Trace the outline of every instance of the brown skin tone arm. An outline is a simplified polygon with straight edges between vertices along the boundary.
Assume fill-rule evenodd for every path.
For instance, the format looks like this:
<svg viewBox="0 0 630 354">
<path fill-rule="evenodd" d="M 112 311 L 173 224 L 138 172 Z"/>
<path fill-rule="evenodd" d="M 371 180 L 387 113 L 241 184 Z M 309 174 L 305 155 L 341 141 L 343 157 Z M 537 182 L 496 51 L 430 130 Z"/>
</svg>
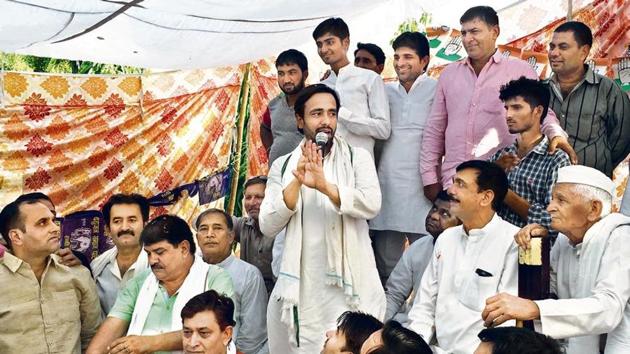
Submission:
<svg viewBox="0 0 630 354">
<path fill-rule="evenodd" d="M 508 188 L 508 191 L 504 201 L 506 205 L 518 215 L 522 220 L 527 221 L 528 219 L 528 212 L 530 205 L 528 201 L 521 197 L 512 190 Z"/>
<path fill-rule="evenodd" d="M 273 136 L 271 131 L 269 127 L 265 126 L 264 124 L 260 124 L 260 135 L 262 143 L 268 153 L 270 150 L 270 148 L 273 143 Z"/>
<path fill-rule="evenodd" d="M 428 199 L 432 202 L 436 201 L 437 196 L 442 189 L 442 185 L 439 183 L 435 183 L 430 185 L 424 186 L 424 193 L 427 199 Z"/>
<path fill-rule="evenodd" d="M 176 331 L 153 336 L 124 336 L 128 327 L 128 322 L 114 317 L 108 317 L 103 323 L 89 345 L 86 354 L 96 354 L 137 353 L 152 353 L 156 351 L 170 351 L 182 349 L 182 335 L 181 331 Z"/>
</svg>

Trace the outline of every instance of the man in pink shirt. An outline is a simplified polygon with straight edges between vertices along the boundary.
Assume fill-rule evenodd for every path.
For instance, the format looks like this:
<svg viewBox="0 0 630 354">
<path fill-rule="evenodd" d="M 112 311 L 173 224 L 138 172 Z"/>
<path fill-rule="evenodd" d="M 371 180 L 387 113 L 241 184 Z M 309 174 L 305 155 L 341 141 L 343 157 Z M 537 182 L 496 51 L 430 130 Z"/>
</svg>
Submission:
<svg viewBox="0 0 630 354">
<path fill-rule="evenodd" d="M 450 185 L 456 166 L 465 161 L 473 159 L 487 159 L 499 149 L 513 143 L 516 137 L 508 132 L 503 104 L 499 98 L 499 88 L 509 81 L 523 77 L 538 79 L 537 74 L 529 64 L 519 59 L 502 57 L 496 48 L 496 40 L 500 32 L 498 17 L 494 9 L 486 6 L 477 6 L 469 9 L 460 17 L 462 42 L 469 57 L 447 66 L 440 75 L 431 113 L 426 124 L 423 139 L 420 166 L 425 195 L 429 200 L 434 201 L 438 192 Z M 542 126 L 542 132 L 550 138 L 549 150 L 553 152 L 558 147 L 568 153 L 573 163 L 577 163 L 577 158 L 553 112 L 549 112 Z"/>
</svg>

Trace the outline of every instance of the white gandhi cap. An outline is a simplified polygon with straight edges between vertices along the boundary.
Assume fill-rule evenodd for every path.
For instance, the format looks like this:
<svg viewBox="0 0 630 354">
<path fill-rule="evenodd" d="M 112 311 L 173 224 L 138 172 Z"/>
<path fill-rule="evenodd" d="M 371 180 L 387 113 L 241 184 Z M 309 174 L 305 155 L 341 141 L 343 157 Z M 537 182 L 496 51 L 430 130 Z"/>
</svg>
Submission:
<svg viewBox="0 0 630 354">
<path fill-rule="evenodd" d="M 556 183 L 571 183 L 592 186 L 603 190 L 614 197 L 615 185 L 612 180 L 603 173 L 596 169 L 590 167 L 579 165 L 572 165 L 570 166 L 563 167 L 558 170 L 558 177 Z"/>
</svg>

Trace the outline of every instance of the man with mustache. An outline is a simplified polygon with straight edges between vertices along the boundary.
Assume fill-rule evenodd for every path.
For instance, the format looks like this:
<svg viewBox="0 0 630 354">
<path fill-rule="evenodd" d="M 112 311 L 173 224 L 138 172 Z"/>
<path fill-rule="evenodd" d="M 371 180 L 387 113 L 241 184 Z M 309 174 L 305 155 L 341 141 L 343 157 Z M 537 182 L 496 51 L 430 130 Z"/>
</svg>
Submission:
<svg viewBox="0 0 630 354">
<path fill-rule="evenodd" d="M 87 354 L 162 353 L 182 350 L 182 322 L 180 316 L 183 306 L 194 296 L 211 289 L 230 297 L 234 294 L 231 277 L 220 267 L 205 263 L 201 258 L 195 256 L 196 247 L 191 230 L 185 220 L 173 215 L 161 215 L 147 223 L 141 233 L 140 240 L 151 268 L 138 272 L 119 293 L 114 305 L 88 347 Z"/>
<path fill-rule="evenodd" d="M 304 89 L 296 101 L 295 108 L 298 126 L 304 133 L 305 138 L 302 144 L 292 152 L 277 159 L 272 166 L 265 196 L 260 208 L 259 224 L 263 234 L 275 236 L 286 227 L 284 248 L 278 279 L 271 295 L 267 315 L 270 353 L 317 353 L 325 342 L 324 332 L 335 326 L 337 318 L 347 310 L 367 312 L 377 318 L 382 318 L 385 311 L 385 299 L 376 268 L 366 220 L 375 216 L 380 208 L 381 195 L 373 160 L 366 149 L 351 146 L 335 134 L 340 101 L 335 91 L 324 84 L 315 84 Z M 315 142 L 316 135 L 320 135 L 318 147 Z"/>
<path fill-rule="evenodd" d="M 279 54 L 275 63 L 278 75 L 277 78 L 278 85 L 282 92 L 268 103 L 268 107 L 263 116 L 260 128 L 261 139 L 268 152 L 269 167 L 276 158 L 290 152 L 297 146 L 303 137 L 296 129 L 296 124 L 295 115 L 293 107 L 297 96 L 304 87 L 308 74 L 308 64 L 307 59 L 304 54 L 297 50 L 293 49 L 289 49 Z"/>
<path fill-rule="evenodd" d="M 102 206 L 102 211 L 106 225 L 105 229 L 115 246 L 92 261 L 91 266 L 96 283 L 102 308 L 106 316 L 114 305 L 118 293 L 134 275 L 148 268 L 147 258 L 140 242 L 140 236 L 149 216 L 149 204 L 146 198 L 138 194 L 115 194 Z"/>
<path fill-rule="evenodd" d="M 234 301 L 238 311 L 233 336 L 238 351 L 247 354 L 260 354 L 269 353 L 267 345 L 267 332 L 266 317 L 268 297 L 264 281 L 260 271 L 254 266 L 236 257 L 232 253 L 234 238 L 232 218 L 225 212 L 219 209 L 208 209 L 198 216 L 195 223 L 197 242 L 203 255 L 203 260 L 210 264 L 216 265 L 226 270 L 233 280 L 235 292 Z"/>
<path fill-rule="evenodd" d="M 459 165 L 448 193 L 451 197 L 450 212 L 462 221 L 462 225 L 446 229 L 436 241 L 431 259 L 424 273 L 412 308 L 409 313 L 409 328 L 420 334 L 428 344 L 435 335 L 438 347 L 446 352 L 456 354 L 469 354 L 479 345 L 479 338 L 475 335 L 484 328 L 481 314 L 487 298 L 499 292 L 518 294 L 518 251 L 512 236 L 520 229 L 501 218 L 496 212 L 500 208 L 508 188 L 508 181 L 504 171 L 497 165 L 488 161 L 470 160 Z"/>
<path fill-rule="evenodd" d="M 321 82 L 337 92 L 342 103 L 338 113 L 339 130 L 338 135 L 354 147 L 362 147 L 374 157 L 374 149 L 375 139 L 386 140 L 390 134 L 390 126 L 389 105 L 382 78 L 373 71 L 352 65 L 348 59 L 347 54 L 350 42 L 350 36 L 347 24 L 340 18 L 329 18 L 318 25 L 313 32 L 313 38 L 316 43 L 319 55 L 325 64 L 329 65 L 331 70 L 329 76 Z"/>
<path fill-rule="evenodd" d="M 490 160 L 498 164 L 507 173 L 509 186 L 504 205 L 498 212 L 503 219 L 517 226 L 522 227 L 529 223 L 537 223 L 548 229 L 552 219 L 546 209 L 551 199 L 552 187 L 556 180 L 559 168 L 570 165 L 569 157 L 564 151 L 556 150 L 553 155 L 548 153 L 549 140 L 541 131 L 541 125 L 546 116 L 549 105 L 549 93 L 544 84 L 538 81 L 522 77 L 517 80 L 513 80 L 501 87 L 499 97 L 504 103 L 506 111 L 506 120 L 509 132 L 517 135 L 516 142 L 498 151 Z"/>
<path fill-rule="evenodd" d="M 0 283 L 2 287 L 0 294 L 0 353 L 68 353 L 79 354 L 83 352 L 94 335 L 101 321 L 101 311 L 95 285 L 88 270 L 83 267 L 70 267 L 62 264 L 56 252 L 60 245 L 60 230 L 55 221 L 55 216 L 46 205 L 37 200 L 28 199 L 14 201 L 3 208 L 0 214 L 0 232 L 9 247 L 0 260 Z"/>
</svg>

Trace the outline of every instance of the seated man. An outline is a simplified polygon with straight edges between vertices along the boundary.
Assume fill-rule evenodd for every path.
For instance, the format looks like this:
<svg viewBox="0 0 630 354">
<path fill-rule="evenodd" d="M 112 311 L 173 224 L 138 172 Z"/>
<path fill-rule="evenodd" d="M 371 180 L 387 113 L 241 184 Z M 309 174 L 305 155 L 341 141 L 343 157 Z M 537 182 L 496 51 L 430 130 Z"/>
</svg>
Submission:
<svg viewBox="0 0 630 354">
<path fill-rule="evenodd" d="M 499 328 L 488 328 L 481 331 L 478 335 L 481 342 L 473 354 L 562 354 L 558 342 L 553 339 L 525 328 L 507 327 L 501 327 Z"/>
<path fill-rule="evenodd" d="M 472 160 L 460 164 L 456 169 L 456 175 L 448 192 L 452 199 L 450 203 L 451 213 L 459 218 L 464 224 L 445 230 L 436 242 L 431 259 L 424 274 L 412 308 L 409 313 L 409 328 L 417 332 L 429 343 L 435 335 L 440 349 L 449 353 L 462 354 L 469 354 L 479 343 L 476 333 L 483 329 L 481 314 L 487 298 L 501 291 L 517 294 L 518 282 L 518 259 L 517 248 L 512 236 L 520 229 L 499 217 L 496 212 L 500 207 L 507 191 L 507 178 L 504 172 L 498 165 L 486 161 Z"/>
<path fill-rule="evenodd" d="M 600 335 L 606 333 L 605 354 L 630 353 L 630 264 L 627 259 L 630 254 L 630 218 L 621 214 L 611 212 L 615 184 L 605 175 L 596 169 L 584 166 L 569 166 L 559 169 L 557 181 L 553 188 L 552 200 L 547 209 L 551 216 L 551 228 L 560 232 L 550 254 L 551 291 L 559 298 L 533 301 L 506 294 L 501 294 L 488 298 L 482 315 L 486 326 L 496 326 L 510 319 L 527 320 L 540 320 L 538 331 L 554 338 L 568 338 L 566 354 L 587 353 L 599 353 L 600 344 L 603 340 Z M 529 247 L 531 236 L 543 235 L 545 231 L 540 225 L 532 224 L 522 229 L 515 237 L 520 247 Z"/>
<path fill-rule="evenodd" d="M 385 288 L 387 303 L 387 308 L 385 320 L 394 319 L 405 325 L 407 321 L 408 310 L 413 306 L 413 300 L 417 291 L 424 272 L 431 258 L 434 244 L 440 234 L 446 229 L 461 224 L 458 219 L 450 213 L 450 198 L 444 190 L 439 192 L 430 212 L 426 215 L 425 227 L 432 237 L 422 237 L 409 246 L 390 275 Z"/>
<path fill-rule="evenodd" d="M 116 194 L 109 198 L 102 208 L 105 224 L 105 228 L 115 246 L 97 257 L 92 261 L 91 266 L 102 306 L 105 316 L 111 310 L 119 292 L 134 275 L 148 268 L 147 254 L 143 251 L 140 239 L 142 231 L 149 218 L 149 204 L 146 198 L 137 194 Z"/>
<path fill-rule="evenodd" d="M 244 195 L 243 204 L 248 216 L 241 217 L 233 217 L 234 231 L 235 240 L 240 243 L 240 259 L 257 267 L 260 271 L 263 277 L 267 291 L 268 296 L 273 289 L 276 279 L 273 274 L 271 267 L 272 261 L 272 250 L 274 246 L 274 237 L 265 235 L 261 232 L 258 220 L 260 208 L 260 206 L 265 196 L 265 191 L 267 180 L 267 176 L 257 176 L 251 178 L 244 183 Z"/>
<path fill-rule="evenodd" d="M 402 327 L 400 323 L 393 320 L 387 321 L 382 329 L 374 332 L 363 344 L 361 348 L 360 354 L 432 354 L 432 350 L 422 337 L 415 332 L 406 328 Z"/>
<path fill-rule="evenodd" d="M 0 232 L 7 243 L 8 248 L 0 260 L 0 283 L 2 287 L 0 294 L 0 353 L 71 353 L 78 354 L 85 350 L 101 322 L 101 310 L 95 285 L 88 270 L 83 267 L 69 267 L 62 264 L 59 257 L 55 253 L 60 247 L 60 231 L 54 219 L 54 215 L 46 205 L 36 200 L 16 200 L 5 207 L 0 213 Z"/>
<path fill-rule="evenodd" d="M 183 328 L 182 345 L 185 353 L 222 354 L 237 354 L 232 340 L 233 336 L 233 329 L 236 324 L 234 320 L 235 307 L 233 301 L 228 297 L 219 295 L 215 290 L 209 290 L 194 297 L 188 301 L 181 311 L 182 324 Z"/>
<path fill-rule="evenodd" d="M 500 150 L 490 158 L 490 162 L 495 162 L 504 169 L 508 177 L 509 187 L 503 207 L 497 212 L 503 219 L 517 226 L 522 227 L 529 223 L 538 223 L 548 229 L 551 219 L 546 209 L 551 199 L 551 189 L 557 177 L 558 168 L 571 165 L 569 157 L 563 150 L 557 150 L 552 154 L 548 154 L 549 140 L 541 131 L 541 125 L 547 114 L 549 103 L 549 90 L 539 81 L 522 77 L 517 80 L 513 80 L 501 87 L 499 97 L 503 102 L 506 109 L 506 119 L 509 133 L 516 135 L 516 142 Z"/>
<path fill-rule="evenodd" d="M 201 213 L 198 217 L 195 224 L 197 232 L 197 241 L 202 252 L 204 261 L 210 264 L 216 265 L 226 270 L 233 280 L 235 294 L 234 298 L 238 314 L 237 323 L 233 333 L 238 351 L 247 354 L 268 353 L 266 315 L 268 298 L 264 281 L 260 272 L 256 267 L 232 255 L 232 246 L 234 242 L 234 237 L 232 219 L 228 214 L 219 209 L 210 209 Z"/>
<path fill-rule="evenodd" d="M 383 323 L 374 317 L 365 313 L 359 312 L 345 311 L 337 320 L 337 326 L 336 330 L 330 330 L 326 332 L 326 339 L 321 354 L 338 354 L 345 353 L 360 354 L 361 348 L 363 344 L 371 334 L 383 328 Z"/>
<path fill-rule="evenodd" d="M 231 297 L 234 293 L 230 276 L 219 267 L 207 264 L 200 258 L 194 256 L 196 248 L 190 228 L 184 220 L 174 215 L 162 215 L 150 221 L 142 231 L 141 238 L 151 268 L 139 273 L 127 283 L 126 287 L 120 292 L 112 309 L 94 337 L 88 349 L 88 353 L 100 354 L 107 352 L 143 352 L 174 351 L 182 349 L 182 325 L 178 315 L 187 301 L 194 296 L 210 289 Z"/>
</svg>

